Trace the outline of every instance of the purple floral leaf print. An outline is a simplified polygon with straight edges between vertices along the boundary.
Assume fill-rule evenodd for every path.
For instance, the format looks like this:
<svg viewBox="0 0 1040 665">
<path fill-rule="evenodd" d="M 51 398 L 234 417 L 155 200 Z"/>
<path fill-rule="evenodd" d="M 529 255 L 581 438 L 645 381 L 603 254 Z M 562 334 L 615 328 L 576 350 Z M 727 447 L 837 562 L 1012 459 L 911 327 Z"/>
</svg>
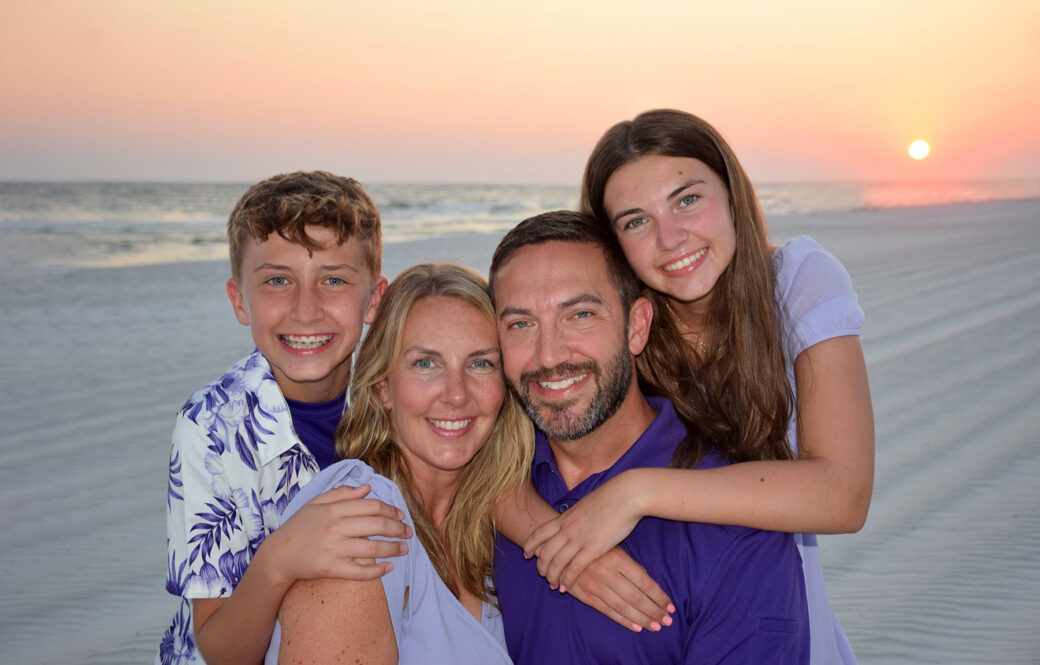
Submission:
<svg viewBox="0 0 1040 665">
<path fill-rule="evenodd" d="M 191 531 L 194 535 L 188 540 L 189 544 L 194 544 L 189 561 L 194 562 L 202 552 L 207 554 L 220 545 L 222 538 L 229 538 L 231 532 L 240 530 L 237 520 L 237 507 L 233 502 L 214 496 L 215 502 L 205 504 L 213 512 L 201 512 L 194 515 L 202 520 L 193 526 Z"/>
<path fill-rule="evenodd" d="M 161 641 L 159 652 L 159 660 L 162 665 L 172 665 L 176 663 L 185 662 L 195 650 L 190 614 L 188 610 L 190 601 L 183 600 L 180 608 L 171 625 L 164 634 Z"/>
<path fill-rule="evenodd" d="M 173 595 L 181 596 L 187 583 L 187 578 L 185 575 L 185 570 L 187 565 L 187 561 L 183 561 L 178 567 L 176 563 L 176 554 L 171 554 L 168 566 L 168 573 L 166 583 L 166 591 Z"/>
<path fill-rule="evenodd" d="M 244 464 L 254 471 L 258 469 L 253 458 L 253 448 L 240 431 L 236 431 L 235 436 L 235 445 L 240 458 Z"/>
<path fill-rule="evenodd" d="M 298 489 L 301 470 L 309 470 L 315 475 L 319 470 L 311 455 L 305 454 L 303 450 L 298 447 L 294 447 L 281 455 L 280 476 L 277 491 L 285 492 L 290 488 L 295 486 L 287 500 L 292 499 Z"/>
<path fill-rule="evenodd" d="M 181 472 L 181 463 L 179 457 L 179 452 L 175 452 L 171 460 L 169 472 L 168 489 L 167 503 L 169 509 L 172 500 L 178 500 L 183 501 L 183 495 L 180 493 L 183 483 L 180 478 Z"/>
<path fill-rule="evenodd" d="M 218 566 L 223 577 L 228 580 L 234 585 L 237 585 L 245 571 L 250 561 L 249 550 L 243 549 L 236 552 L 227 551 L 222 554 L 218 561 Z"/>
</svg>

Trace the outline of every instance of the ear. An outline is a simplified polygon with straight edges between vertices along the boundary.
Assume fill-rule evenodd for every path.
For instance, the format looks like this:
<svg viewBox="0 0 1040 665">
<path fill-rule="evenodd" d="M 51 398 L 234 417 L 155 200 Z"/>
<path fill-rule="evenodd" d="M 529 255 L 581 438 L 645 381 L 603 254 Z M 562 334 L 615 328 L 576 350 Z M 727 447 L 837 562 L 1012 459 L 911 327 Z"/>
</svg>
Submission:
<svg viewBox="0 0 1040 665">
<path fill-rule="evenodd" d="M 632 306 L 629 315 L 629 335 L 628 339 L 629 349 L 633 356 L 638 356 L 643 350 L 647 342 L 653 318 L 653 307 L 650 301 L 644 297 L 638 297 Z"/>
<path fill-rule="evenodd" d="M 385 409 L 388 411 L 392 410 L 392 406 L 390 400 L 386 380 L 383 380 L 376 384 L 375 388 Z"/>
<path fill-rule="evenodd" d="M 237 320 L 243 325 L 250 326 L 249 314 L 245 304 L 244 296 L 234 277 L 230 277 L 226 283 L 226 291 L 233 308 Z"/>
<path fill-rule="evenodd" d="M 387 288 L 388 282 L 385 276 L 381 276 L 371 291 L 370 296 L 369 304 L 364 317 L 364 322 L 371 325 L 374 321 L 378 312 L 378 307 Z"/>
</svg>

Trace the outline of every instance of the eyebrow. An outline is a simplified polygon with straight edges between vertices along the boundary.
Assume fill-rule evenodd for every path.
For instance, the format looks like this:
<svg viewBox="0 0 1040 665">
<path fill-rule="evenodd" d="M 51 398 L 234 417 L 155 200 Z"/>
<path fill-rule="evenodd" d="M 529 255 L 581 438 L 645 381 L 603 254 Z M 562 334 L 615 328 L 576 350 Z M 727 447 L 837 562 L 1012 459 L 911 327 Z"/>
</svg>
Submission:
<svg viewBox="0 0 1040 665">
<path fill-rule="evenodd" d="M 504 307 L 498 314 L 498 319 L 501 320 L 509 316 L 529 316 L 532 314 L 531 310 L 524 308 L 509 306 L 511 307 Z"/>
<path fill-rule="evenodd" d="M 573 297 L 572 298 L 561 303 L 558 309 L 565 309 L 577 305 L 586 303 L 599 304 L 603 303 L 602 299 L 592 294 L 583 293 Z"/>
<path fill-rule="evenodd" d="M 701 179 L 689 179 L 666 196 L 666 200 L 670 200 L 686 189 L 694 185 L 703 184 L 707 181 Z M 611 224 L 614 225 L 623 217 L 640 212 L 644 212 L 644 209 L 637 207 L 622 211 L 614 215 L 611 219 Z"/>
<path fill-rule="evenodd" d="M 603 300 L 597 296 L 587 293 L 582 293 L 560 303 L 557 309 L 564 309 L 586 303 L 599 304 L 603 304 Z M 533 312 L 528 308 L 512 307 L 505 307 L 499 312 L 498 317 L 501 320 L 509 316 L 533 316 Z"/>
<path fill-rule="evenodd" d="M 356 273 L 361 272 L 359 268 L 349 263 L 343 263 L 339 264 L 325 264 L 319 266 L 319 272 L 334 272 L 346 270 Z M 272 270 L 279 271 L 290 272 L 294 269 L 286 265 L 270 263 L 265 263 L 256 267 L 253 272 L 255 273 L 267 270 Z"/>
<path fill-rule="evenodd" d="M 401 351 L 401 357 L 412 353 L 416 353 L 440 357 L 444 356 L 441 351 L 420 345 L 415 345 Z M 485 356 L 490 355 L 500 355 L 502 350 L 497 346 L 474 350 L 467 355 L 468 358 Z"/>
<path fill-rule="evenodd" d="M 345 270 L 357 273 L 362 271 L 357 266 L 347 263 L 342 263 L 340 264 L 324 264 L 318 267 L 320 270 L 326 272 L 331 272 Z"/>
</svg>

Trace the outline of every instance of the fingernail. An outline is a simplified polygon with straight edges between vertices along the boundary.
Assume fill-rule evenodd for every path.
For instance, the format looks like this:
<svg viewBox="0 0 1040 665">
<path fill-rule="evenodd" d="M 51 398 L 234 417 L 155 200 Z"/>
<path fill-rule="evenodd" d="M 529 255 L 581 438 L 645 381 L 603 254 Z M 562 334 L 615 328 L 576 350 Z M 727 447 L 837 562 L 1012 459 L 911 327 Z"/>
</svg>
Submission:
<svg viewBox="0 0 1040 665">
<path fill-rule="evenodd" d="M 667 611 L 668 611 L 670 615 L 676 611 L 674 604 L 670 603 L 667 607 Z"/>
<path fill-rule="evenodd" d="M 637 624 L 633 623 L 631 627 L 632 630 L 637 633 L 642 631 L 642 626 L 641 626 Z"/>
<path fill-rule="evenodd" d="M 561 585 L 559 589 L 560 593 L 566 593 L 567 589 L 567 587 L 563 585 Z"/>
<path fill-rule="evenodd" d="M 666 616 L 662 618 L 661 623 L 666 626 L 668 626 L 672 625 L 673 621 L 672 617 L 670 615 L 666 615 Z"/>
<path fill-rule="evenodd" d="M 558 588 L 554 585 L 550 584 L 550 589 L 555 591 Z"/>
</svg>

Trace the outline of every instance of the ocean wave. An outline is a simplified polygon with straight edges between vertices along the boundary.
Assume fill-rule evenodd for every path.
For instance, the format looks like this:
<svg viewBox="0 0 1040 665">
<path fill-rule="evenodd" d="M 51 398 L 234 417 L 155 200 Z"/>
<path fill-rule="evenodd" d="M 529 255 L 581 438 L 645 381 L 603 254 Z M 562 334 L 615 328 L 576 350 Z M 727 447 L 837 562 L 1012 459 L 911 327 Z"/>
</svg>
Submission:
<svg viewBox="0 0 1040 665">
<path fill-rule="evenodd" d="M 38 265 L 81 266 L 145 264 L 152 262 L 186 261 L 226 255 L 225 218 L 248 185 L 244 183 L 100 183 L 0 182 L 0 235 L 7 239 L 0 257 L 28 260 Z M 386 244 L 468 233 L 496 233 L 505 231 L 524 218 L 549 209 L 574 208 L 578 200 L 577 187 L 517 185 L 441 185 L 377 184 L 365 187 L 381 211 Z M 1040 198 L 1040 180 L 1013 181 L 904 183 L 764 183 L 756 188 L 767 216 L 805 215 L 869 209 L 1006 199 Z M 31 248 L 30 256 L 9 256 L 13 245 Z"/>
</svg>

